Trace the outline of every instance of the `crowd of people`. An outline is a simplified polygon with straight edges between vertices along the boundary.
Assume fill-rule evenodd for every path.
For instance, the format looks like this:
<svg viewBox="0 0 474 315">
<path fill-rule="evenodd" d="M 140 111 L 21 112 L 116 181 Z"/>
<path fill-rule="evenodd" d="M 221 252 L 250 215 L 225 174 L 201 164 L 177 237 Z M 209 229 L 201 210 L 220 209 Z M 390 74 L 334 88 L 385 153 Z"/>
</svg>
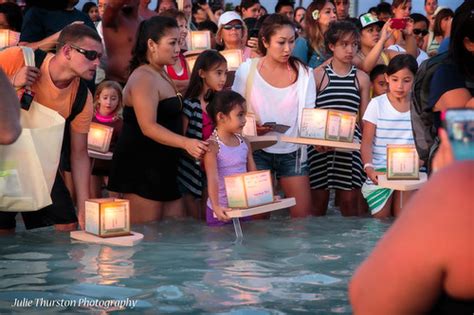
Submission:
<svg viewBox="0 0 474 315">
<path fill-rule="evenodd" d="M 159 1 L 155 9 L 149 8 L 150 1 L 128 0 L 102 0 L 85 3 L 81 11 L 76 8 L 77 1 L 30 1 L 24 9 L 11 0 L 0 4 L 0 26 L 19 33 L 18 45 L 0 50 L 0 67 L 19 94 L 26 89 L 34 92 L 36 101 L 57 111 L 66 119 L 66 139 L 57 178 L 52 193 L 53 205 L 23 216 L 28 228 L 54 224 L 59 229 L 72 229 L 77 222 L 84 228 L 84 201 L 91 197 L 120 196 L 130 200 L 132 224 L 160 220 L 164 216 L 190 216 L 211 222 L 228 220 L 223 175 L 253 170 L 271 170 L 277 188 L 285 197 L 295 197 L 297 204 L 290 209 L 292 218 L 326 214 L 331 189 L 335 191 L 335 201 L 343 216 L 371 215 L 380 218 L 400 214 L 397 208 L 398 192 L 377 186 L 377 176 L 386 169 L 386 144 L 414 144 L 411 115 L 412 89 L 420 65 L 425 61 L 444 56 L 430 83 L 428 107 L 436 114 L 450 107 L 473 107 L 473 1 L 467 1 L 455 10 L 438 7 L 435 0 L 425 0 L 425 14 L 411 12 L 411 0 L 394 0 L 391 4 L 384 2 L 357 17 L 350 17 L 350 0 L 315 0 L 307 8 L 295 7 L 291 0 L 279 0 L 272 15 L 256 0 L 244 0 L 232 11 L 221 1 Z M 275 122 L 289 126 L 284 135 L 298 137 L 303 108 L 335 109 L 357 114 L 354 139 L 362 144 L 360 151 L 340 152 L 332 148 L 280 142 L 272 146 L 254 151 L 241 134 L 247 112 L 256 116 L 258 135 L 276 134 L 265 122 Z M 111 149 L 114 160 L 95 163 L 92 171 L 87 149 L 87 135 L 91 121 L 114 127 Z M 191 70 L 185 57 L 189 44 L 189 30 L 210 30 L 212 49 L 201 52 Z M 11 143 L 18 134 L 17 109 L 2 106 L 2 142 Z M 26 66 L 19 45 L 49 52 L 39 67 Z M 230 71 L 221 51 L 240 50 L 243 62 L 236 71 Z M 0 212 L 0 230 L 9 232 L 15 229 L 15 213 Z M 441 124 L 437 115 L 434 123 L 437 127 Z"/>
</svg>

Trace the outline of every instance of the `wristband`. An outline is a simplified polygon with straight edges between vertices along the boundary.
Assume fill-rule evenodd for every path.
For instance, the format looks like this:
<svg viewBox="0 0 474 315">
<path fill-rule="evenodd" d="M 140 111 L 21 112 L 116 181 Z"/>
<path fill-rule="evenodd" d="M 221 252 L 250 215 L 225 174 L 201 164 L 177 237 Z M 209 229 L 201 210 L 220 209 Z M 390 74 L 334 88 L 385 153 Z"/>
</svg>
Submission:
<svg viewBox="0 0 474 315">
<path fill-rule="evenodd" d="M 364 171 L 366 171 L 366 168 L 370 167 L 374 168 L 374 165 L 371 163 L 365 163 L 363 167 Z"/>
</svg>

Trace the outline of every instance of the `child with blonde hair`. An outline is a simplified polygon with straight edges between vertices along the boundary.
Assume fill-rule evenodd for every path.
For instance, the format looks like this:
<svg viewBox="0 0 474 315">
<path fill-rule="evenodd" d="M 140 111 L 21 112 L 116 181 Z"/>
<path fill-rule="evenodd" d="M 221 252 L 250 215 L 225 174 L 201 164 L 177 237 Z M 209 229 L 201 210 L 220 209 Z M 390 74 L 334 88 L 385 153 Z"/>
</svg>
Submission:
<svg viewBox="0 0 474 315">
<path fill-rule="evenodd" d="M 123 125 L 123 121 L 120 115 L 123 106 L 122 101 L 122 90 L 120 85 L 114 81 L 104 81 L 98 85 L 94 97 L 94 115 L 91 122 L 93 122 L 109 126 L 113 128 L 113 132 L 109 149 L 112 153 Z M 103 186 L 107 184 L 109 169 L 110 169 L 111 161 L 95 159 L 92 171 L 90 193 L 92 198 L 100 198 L 102 195 L 101 190 Z"/>
</svg>

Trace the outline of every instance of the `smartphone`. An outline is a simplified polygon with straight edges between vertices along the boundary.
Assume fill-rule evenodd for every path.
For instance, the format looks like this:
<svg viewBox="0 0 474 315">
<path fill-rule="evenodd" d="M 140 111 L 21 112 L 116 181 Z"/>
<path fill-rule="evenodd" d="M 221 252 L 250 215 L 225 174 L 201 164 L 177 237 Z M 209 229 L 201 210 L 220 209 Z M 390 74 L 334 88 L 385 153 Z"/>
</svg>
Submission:
<svg viewBox="0 0 474 315">
<path fill-rule="evenodd" d="M 406 28 L 407 23 L 407 19 L 403 18 L 395 18 L 391 19 L 391 27 L 392 29 L 396 29 L 401 30 Z"/>
<path fill-rule="evenodd" d="M 454 156 L 456 160 L 474 160 L 474 109 L 449 109 L 444 114 L 443 124 L 447 132 L 453 151 Z"/>
<path fill-rule="evenodd" d="M 259 30 L 260 29 L 254 29 L 256 28 L 249 30 L 249 38 L 255 37 L 253 38 L 258 38 Z"/>
<path fill-rule="evenodd" d="M 32 102 L 34 98 L 35 93 L 32 91 L 27 89 L 23 89 L 21 93 L 20 102 L 21 108 L 28 111 L 30 109 Z"/>
</svg>

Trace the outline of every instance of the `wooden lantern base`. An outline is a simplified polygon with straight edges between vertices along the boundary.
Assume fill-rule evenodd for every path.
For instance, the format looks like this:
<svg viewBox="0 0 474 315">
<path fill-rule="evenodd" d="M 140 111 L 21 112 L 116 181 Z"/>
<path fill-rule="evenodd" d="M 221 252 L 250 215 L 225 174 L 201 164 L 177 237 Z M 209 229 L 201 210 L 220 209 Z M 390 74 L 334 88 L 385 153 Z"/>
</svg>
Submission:
<svg viewBox="0 0 474 315">
<path fill-rule="evenodd" d="M 339 151 L 351 151 L 360 150 L 360 143 L 354 143 L 356 142 L 350 143 L 351 142 L 334 141 L 319 139 L 308 138 L 296 137 L 280 136 L 280 140 L 284 142 L 309 145 L 315 145 L 320 146 L 331 147 L 335 148 Z"/>
<path fill-rule="evenodd" d="M 255 207 L 243 209 L 237 209 L 227 212 L 226 211 L 226 215 L 231 218 L 239 218 L 269 212 L 286 208 L 293 206 L 296 204 L 295 198 L 284 198 L 286 199 L 281 199 L 269 204 L 267 204 Z"/>
<path fill-rule="evenodd" d="M 386 174 L 380 175 L 378 175 L 378 186 L 385 188 L 388 188 L 400 191 L 407 191 L 419 189 L 427 180 L 427 174 L 420 171 L 419 175 L 419 179 L 415 180 L 388 180 L 386 176 Z"/>
<path fill-rule="evenodd" d="M 99 244 L 121 246 L 133 246 L 139 243 L 143 238 L 143 234 L 135 232 L 131 232 L 131 235 L 127 236 L 110 237 L 104 238 L 93 235 L 84 231 L 73 231 L 70 233 L 70 237 L 75 240 L 91 243 L 95 243 Z"/>
</svg>

